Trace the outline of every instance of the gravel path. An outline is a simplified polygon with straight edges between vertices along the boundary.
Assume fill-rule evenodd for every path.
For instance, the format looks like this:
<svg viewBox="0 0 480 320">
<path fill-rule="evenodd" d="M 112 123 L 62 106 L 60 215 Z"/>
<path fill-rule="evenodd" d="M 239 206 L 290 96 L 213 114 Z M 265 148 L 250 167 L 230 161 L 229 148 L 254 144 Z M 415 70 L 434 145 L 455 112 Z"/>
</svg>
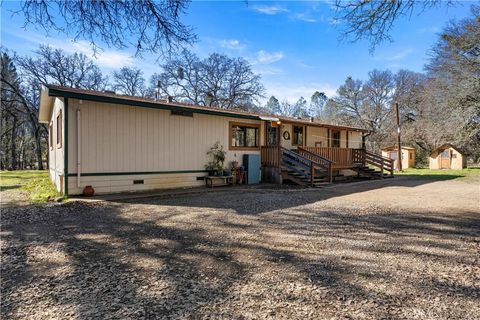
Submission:
<svg viewBox="0 0 480 320">
<path fill-rule="evenodd" d="M 1 319 L 356 319 L 480 319 L 480 186 L 459 181 L 432 181 L 397 178 L 388 180 L 338 186 L 320 190 L 232 190 L 200 195 L 184 195 L 173 198 L 140 199 L 120 202 L 76 202 L 35 206 L 5 206 L 2 210 L 1 246 L 2 250 Z"/>
</svg>

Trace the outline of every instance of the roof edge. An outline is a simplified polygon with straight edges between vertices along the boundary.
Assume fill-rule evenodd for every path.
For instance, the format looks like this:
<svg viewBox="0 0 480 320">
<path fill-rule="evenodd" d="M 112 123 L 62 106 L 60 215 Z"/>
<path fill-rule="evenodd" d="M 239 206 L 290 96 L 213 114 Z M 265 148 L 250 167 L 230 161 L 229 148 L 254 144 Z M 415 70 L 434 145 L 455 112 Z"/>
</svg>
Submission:
<svg viewBox="0 0 480 320">
<path fill-rule="evenodd" d="M 58 96 L 56 97 L 72 98 L 82 100 L 87 100 L 99 102 L 119 104 L 158 109 L 169 110 L 178 110 L 196 113 L 220 116 L 243 119 L 260 120 L 269 121 L 278 119 L 282 122 L 289 123 L 295 123 L 319 127 L 334 128 L 352 131 L 367 133 L 371 132 L 371 130 L 360 128 L 346 126 L 326 124 L 315 122 L 311 122 L 304 119 L 298 119 L 275 115 L 268 115 L 238 111 L 211 108 L 207 107 L 166 102 L 156 101 L 150 101 L 144 98 L 131 96 L 124 96 L 113 93 L 108 93 L 99 91 L 78 89 L 53 85 L 47 85 L 46 95 L 50 97 Z"/>
<path fill-rule="evenodd" d="M 54 98 L 50 95 L 50 91 L 49 87 L 42 84 L 41 86 L 40 93 L 40 98 L 39 113 L 38 115 L 40 124 L 41 123 L 49 123 L 51 119 L 50 118 L 52 113 L 54 101 Z"/>
</svg>

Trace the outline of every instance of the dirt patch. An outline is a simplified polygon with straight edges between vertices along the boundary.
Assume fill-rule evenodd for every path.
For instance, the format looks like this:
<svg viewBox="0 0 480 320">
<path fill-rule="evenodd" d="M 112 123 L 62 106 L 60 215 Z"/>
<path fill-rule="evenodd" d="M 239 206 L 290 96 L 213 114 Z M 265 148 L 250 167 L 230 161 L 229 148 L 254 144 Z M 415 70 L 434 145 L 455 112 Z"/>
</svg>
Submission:
<svg viewBox="0 0 480 320">
<path fill-rule="evenodd" d="M 53 319 L 77 318 L 154 319 L 158 318 L 189 319 L 217 318 L 232 319 L 280 318 L 295 319 L 479 319 L 480 277 L 480 219 L 479 186 L 455 181 L 434 181 L 399 178 L 387 180 L 352 184 L 322 189 L 260 189 L 223 191 L 158 199 L 154 198 L 110 202 L 51 204 L 36 206 L 6 207 L 2 209 L 2 319 Z"/>
</svg>

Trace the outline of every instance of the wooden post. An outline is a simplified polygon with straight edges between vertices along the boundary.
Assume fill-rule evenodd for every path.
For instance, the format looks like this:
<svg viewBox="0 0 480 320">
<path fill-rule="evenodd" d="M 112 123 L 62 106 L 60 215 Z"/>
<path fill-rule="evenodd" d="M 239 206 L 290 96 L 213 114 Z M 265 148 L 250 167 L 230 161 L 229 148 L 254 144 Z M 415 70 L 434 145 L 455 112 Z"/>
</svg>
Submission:
<svg viewBox="0 0 480 320">
<path fill-rule="evenodd" d="M 315 186 L 314 185 L 314 168 L 313 161 L 311 161 L 310 164 L 310 175 L 311 175 L 310 179 L 311 187 Z"/>
<path fill-rule="evenodd" d="M 399 106 L 397 102 L 396 105 L 397 130 L 398 146 L 398 156 L 397 154 L 398 162 L 398 169 L 400 173 L 402 170 L 402 161 L 401 142 L 400 123 Z"/>
<path fill-rule="evenodd" d="M 382 157 L 381 162 L 381 177 L 379 178 L 383 179 L 384 175 L 384 161 Z"/>
<path fill-rule="evenodd" d="M 332 163 L 330 162 L 328 166 L 328 168 L 329 182 L 332 183 L 333 181 L 333 176 L 332 167 Z"/>
</svg>

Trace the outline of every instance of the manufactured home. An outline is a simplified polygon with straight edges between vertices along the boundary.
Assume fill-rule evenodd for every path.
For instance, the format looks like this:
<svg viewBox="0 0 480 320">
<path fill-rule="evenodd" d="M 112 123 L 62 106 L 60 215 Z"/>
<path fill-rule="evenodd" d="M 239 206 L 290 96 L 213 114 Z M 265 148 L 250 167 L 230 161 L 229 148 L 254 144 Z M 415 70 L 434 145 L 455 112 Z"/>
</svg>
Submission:
<svg viewBox="0 0 480 320">
<path fill-rule="evenodd" d="M 260 158 L 261 168 L 250 168 L 250 170 L 261 170 L 261 180 L 281 183 L 288 180 L 301 184 L 315 185 L 321 181 L 332 182 L 335 176 L 352 174 L 374 177 L 384 177 L 384 170 L 393 173 L 393 165 L 390 160 L 364 150 L 365 140 L 370 131 L 360 128 L 330 125 L 307 120 L 198 106 L 168 101 L 120 95 L 109 92 L 101 92 L 48 85 L 42 87 L 38 120 L 49 125 L 49 148 L 48 153 L 50 176 L 59 191 L 67 195 L 81 194 L 86 186 L 92 186 L 97 194 L 154 189 L 202 186 L 207 173 L 205 166 L 209 160 L 207 152 L 217 141 L 226 151 L 226 168 L 234 161 L 242 165 L 244 155 L 255 155 Z"/>
<path fill-rule="evenodd" d="M 410 168 L 415 166 L 416 149 L 411 147 L 403 146 L 401 148 L 401 159 L 402 169 Z M 398 157 L 398 146 L 390 146 L 392 147 L 382 148 L 382 156 L 394 160 L 394 167 L 398 169 L 399 168 Z"/>
<path fill-rule="evenodd" d="M 456 147 L 452 145 L 447 143 L 439 147 L 431 152 L 429 156 L 429 169 L 463 169 L 467 167 L 467 159 L 465 155 Z"/>
</svg>

